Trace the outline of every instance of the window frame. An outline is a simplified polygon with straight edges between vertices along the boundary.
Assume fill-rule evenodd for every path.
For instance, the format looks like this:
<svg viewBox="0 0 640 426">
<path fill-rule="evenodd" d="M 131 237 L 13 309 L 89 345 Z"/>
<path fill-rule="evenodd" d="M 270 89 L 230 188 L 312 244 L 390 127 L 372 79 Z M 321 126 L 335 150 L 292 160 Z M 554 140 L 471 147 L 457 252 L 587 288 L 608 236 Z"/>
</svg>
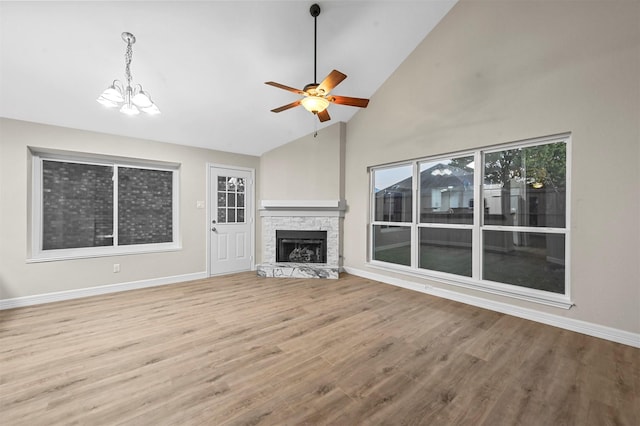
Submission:
<svg viewBox="0 0 640 426">
<path fill-rule="evenodd" d="M 571 246 L 570 242 L 571 214 L 571 132 L 555 135 L 481 147 L 474 149 L 441 154 L 409 160 L 368 167 L 369 178 L 369 187 L 368 247 L 366 263 L 371 267 L 447 284 L 566 309 L 574 305 L 571 300 L 571 268 L 570 261 Z M 486 225 L 482 207 L 483 203 L 476 201 L 483 199 L 484 158 L 485 154 L 510 149 L 544 145 L 559 142 L 565 143 L 566 162 L 565 177 L 566 181 L 565 224 L 564 228 L 522 226 Z M 564 266 L 564 293 L 557 293 L 482 279 L 483 250 L 484 246 L 483 235 L 485 231 L 529 232 L 543 234 L 564 234 L 565 251 Z M 424 162 L 438 161 L 472 155 L 474 159 L 473 210 L 473 224 L 420 223 L 420 164 Z M 472 276 L 468 277 L 445 272 L 419 268 L 419 233 L 421 228 L 472 229 Z M 413 164 L 413 210 L 411 223 L 385 222 L 375 221 L 375 191 L 374 187 L 375 171 L 406 165 Z M 407 266 L 380 261 L 374 259 L 373 234 L 375 225 L 411 226 L 411 266 Z"/>
<path fill-rule="evenodd" d="M 416 185 L 415 176 L 415 172 L 416 166 L 415 162 L 407 161 L 377 167 L 376 170 L 382 170 L 411 165 L 412 169 L 412 222 L 375 221 L 375 174 L 371 173 L 372 167 L 369 171 L 370 183 L 370 201 L 369 216 L 370 224 L 368 228 L 369 241 L 368 260 L 375 264 L 378 263 L 385 265 L 392 265 L 404 268 L 408 268 L 406 266 L 375 260 L 373 243 L 374 239 L 374 226 L 406 227 L 410 227 L 410 234 L 411 262 L 413 266 L 415 256 L 414 243 L 416 240 L 416 231 L 413 222 L 415 222 L 416 201 L 415 192 Z M 385 231 L 389 232 L 390 230 Z"/>
<path fill-rule="evenodd" d="M 179 211 L 180 189 L 180 163 L 164 162 L 98 155 L 43 149 L 29 148 L 31 159 L 30 187 L 31 194 L 30 201 L 30 232 L 27 262 L 40 262 L 121 255 L 160 252 L 181 250 Z M 43 166 L 43 161 L 52 161 L 113 167 L 113 245 L 107 246 L 68 248 L 43 250 Z M 118 245 L 118 168 L 129 168 L 164 171 L 172 172 L 172 241 L 163 243 L 136 244 Z"/>
</svg>

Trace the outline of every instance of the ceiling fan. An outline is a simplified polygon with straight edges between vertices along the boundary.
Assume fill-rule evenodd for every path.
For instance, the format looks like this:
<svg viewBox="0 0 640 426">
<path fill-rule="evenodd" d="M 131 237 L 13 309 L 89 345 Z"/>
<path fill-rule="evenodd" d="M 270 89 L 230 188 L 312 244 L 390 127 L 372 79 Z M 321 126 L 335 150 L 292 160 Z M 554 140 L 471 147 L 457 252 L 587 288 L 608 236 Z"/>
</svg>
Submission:
<svg viewBox="0 0 640 426">
<path fill-rule="evenodd" d="M 310 13 L 314 20 L 314 82 L 306 85 L 303 90 L 294 88 L 278 83 L 271 81 L 264 83 L 266 84 L 292 92 L 303 96 L 303 98 L 270 111 L 277 113 L 302 105 L 306 109 L 319 117 L 320 122 L 331 120 L 327 108 L 330 103 L 357 107 L 366 108 L 369 102 L 368 99 L 329 95 L 332 90 L 348 76 L 336 70 L 331 71 L 327 77 L 318 85 L 317 81 L 317 18 L 321 10 L 318 4 L 313 4 L 310 8 Z"/>
</svg>

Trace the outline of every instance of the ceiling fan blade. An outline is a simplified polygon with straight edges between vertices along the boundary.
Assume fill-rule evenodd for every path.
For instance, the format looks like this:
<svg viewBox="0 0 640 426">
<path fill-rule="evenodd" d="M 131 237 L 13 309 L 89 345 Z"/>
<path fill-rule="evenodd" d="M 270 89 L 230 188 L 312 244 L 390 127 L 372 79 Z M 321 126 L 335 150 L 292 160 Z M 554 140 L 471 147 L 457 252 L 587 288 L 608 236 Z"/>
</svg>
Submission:
<svg viewBox="0 0 640 426">
<path fill-rule="evenodd" d="M 265 84 L 269 85 L 286 90 L 297 94 L 304 95 L 306 93 L 299 89 L 294 88 L 278 83 L 270 81 L 269 82 L 265 82 Z"/>
<path fill-rule="evenodd" d="M 277 113 L 281 112 L 300 105 L 302 101 L 298 100 L 296 101 L 291 103 L 271 110 L 272 112 Z"/>
<path fill-rule="evenodd" d="M 317 91 L 325 95 L 328 93 L 340 83 L 348 77 L 346 75 L 334 69 L 320 84 L 317 89 Z"/>
<path fill-rule="evenodd" d="M 318 119 L 319 117 L 320 122 L 324 122 L 330 120 L 330 116 L 327 109 L 326 109 L 318 113 L 317 112 Z"/>
<path fill-rule="evenodd" d="M 357 107 L 366 108 L 369 102 L 369 99 L 340 96 L 332 96 L 328 98 L 331 102 L 338 104 Z"/>
</svg>

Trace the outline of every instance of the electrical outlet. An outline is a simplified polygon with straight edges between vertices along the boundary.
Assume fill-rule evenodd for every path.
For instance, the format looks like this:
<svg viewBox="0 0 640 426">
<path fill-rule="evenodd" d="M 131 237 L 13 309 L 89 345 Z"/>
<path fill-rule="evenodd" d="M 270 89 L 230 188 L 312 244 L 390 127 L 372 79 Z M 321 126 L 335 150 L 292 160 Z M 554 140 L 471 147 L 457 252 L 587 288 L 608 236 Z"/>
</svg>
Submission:
<svg viewBox="0 0 640 426">
<path fill-rule="evenodd" d="M 120 264 L 113 264 L 113 272 L 115 273 L 119 273 L 120 271 Z"/>
<path fill-rule="evenodd" d="M 204 209 L 205 207 L 205 201 L 198 200 L 196 203 L 196 208 L 199 209 Z"/>
</svg>

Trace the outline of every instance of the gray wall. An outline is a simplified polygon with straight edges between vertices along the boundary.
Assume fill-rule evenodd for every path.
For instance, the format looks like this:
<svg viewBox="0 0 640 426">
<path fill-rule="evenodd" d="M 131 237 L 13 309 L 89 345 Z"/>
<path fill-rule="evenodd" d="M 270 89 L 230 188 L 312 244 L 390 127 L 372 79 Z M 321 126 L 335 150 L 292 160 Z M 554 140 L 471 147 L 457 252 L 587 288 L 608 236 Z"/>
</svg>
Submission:
<svg viewBox="0 0 640 426">
<path fill-rule="evenodd" d="M 576 305 L 568 311 L 482 293 L 390 273 L 386 275 L 552 313 L 636 333 L 640 332 L 640 210 L 638 198 L 640 147 L 640 3 L 619 1 L 569 2 L 511 1 L 460 1 L 376 93 L 367 109 L 360 112 L 348 123 L 346 158 L 346 198 L 350 208 L 345 219 L 344 266 L 380 273 L 366 264 L 366 240 L 368 201 L 368 166 L 572 131 L 571 212 L 571 254 L 570 258 L 572 298 Z"/>
<path fill-rule="evenodd" d="M 345 123 L 337 123 L 318 131 L 317 137 L 311 134 L 263 154 L 260 159 L 261 164 L 260 183 L 261 187 L 260 198 L 266 200 L 335 200 L 344 198 L 344 171 Z"/>
<path fill-rule="evenodd" d="M 214 163 L 254 168 L 259 174 L 259 158 L 255 157 L 77 130 L 0 118 L 0 299 L 4 299 L 98 286 L 206 272 L 206 209 L 196 209 L 196 200 L 206 200 L 206 163 Z M 182 249 L 178 251 L 33 263 L 27 263 L 28 254 L 29 186 L 29 147 L 34 147 L 168 162 L 180 164 L 180 222 Z M 121 264 L 121 273 L 113 273 L 113 263 Z M 259 227 L 256 232 L 256 247 L 261 247 Z"/>
</svg>

